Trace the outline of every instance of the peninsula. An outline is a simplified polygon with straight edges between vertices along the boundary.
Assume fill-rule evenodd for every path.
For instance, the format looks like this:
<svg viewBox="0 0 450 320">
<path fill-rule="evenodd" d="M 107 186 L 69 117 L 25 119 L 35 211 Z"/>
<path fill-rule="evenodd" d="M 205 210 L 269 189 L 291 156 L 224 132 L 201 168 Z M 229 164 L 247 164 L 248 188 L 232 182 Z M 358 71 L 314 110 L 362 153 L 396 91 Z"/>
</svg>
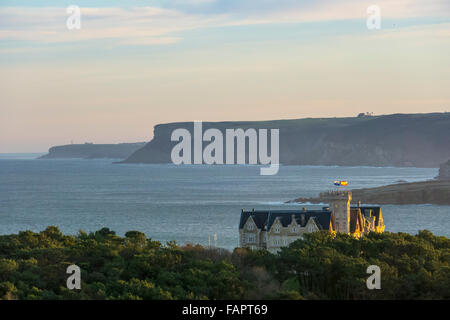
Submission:
<svg viewBox="0 0 450 320">
<path fill-rule="evenodd" d="M 390 185 L 373 188 L 355 189 L 351 190 L 352 194 L 352 203 L 355 204 L 359 202 L 369 204 L 392 204 L 396 205 L 421 204 L 450 205 L 450 180 L 431 180 L 427 181 L 394 184 Z M 327 203 L 327 193 L 321 193 L 318 197 L 310 198 L 299 198 L 286 202 L 289 203 Z"/>
<path fill-rule="evenodd" d="M 131 155 L 131 154 L 145 145 L 144 141 L 139 143 L 131 143 L 109 144 L 95 144 L 91 143 L 79 144 L 74 144 L 59 146 L 55 146 L 49 149 L 49 153 L 39 158 L 40 159 L 60 159 L 64 158 L 93 159 L 101 158 L 120 159 L 124 159 Z"/>
</svg>

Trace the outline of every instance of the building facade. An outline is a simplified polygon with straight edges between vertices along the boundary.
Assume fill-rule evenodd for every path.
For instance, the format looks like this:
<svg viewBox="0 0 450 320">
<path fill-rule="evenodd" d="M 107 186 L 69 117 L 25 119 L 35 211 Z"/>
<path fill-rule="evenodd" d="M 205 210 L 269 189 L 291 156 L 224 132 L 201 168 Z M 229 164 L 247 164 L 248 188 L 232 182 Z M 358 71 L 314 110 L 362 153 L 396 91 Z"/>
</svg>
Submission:
<svg viewBox="0 0 450 320">
<path fill-rule="evenodd" d="M 320 210 L 298 210 L 246 211 L 242 210 L 239 227 L 240 246 L 252 249 L 265 249 L 273 253 L 277 252 L 280 248 L 286 246 L 295 241 L 302 238 L 305 233 L 309 233 L 321 230 L 325 230 L 331 233 L 343 233 L 352 235 L 356 237 L 360 237 L 370 232 L 384 232 L 385 227 L 380 206 L 351 206 L 351 192 L 343 192 L 331 191 L 320 196 L 329 200 L 330 207 L 325 207 Z"/>
</svg>

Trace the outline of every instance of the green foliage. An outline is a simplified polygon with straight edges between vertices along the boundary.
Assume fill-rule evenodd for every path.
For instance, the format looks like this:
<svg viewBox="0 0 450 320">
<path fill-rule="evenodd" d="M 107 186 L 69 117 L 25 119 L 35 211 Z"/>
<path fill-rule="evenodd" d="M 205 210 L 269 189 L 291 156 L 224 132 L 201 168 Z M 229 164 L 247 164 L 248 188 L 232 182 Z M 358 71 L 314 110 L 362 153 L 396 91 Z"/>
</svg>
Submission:
<svg viewBox="0 0 450 320">
<path fill-rule="evenodd" d="M 0 236 L 0 299 L 268 299 L 450 299 L 450 240 L 445 237 L 438 237 L 427 231 L 420 231 L 417 236 L 401 233 L 370 234 L 360 239 L 344 235 L 332 236 L 324 231 L 307 235 L 275 255 L 263 250 L 258 251 L 236 248 L 233 252 L 190 245 L 180 246 L 172 241 L 165 245 L 147 238 L 142 232 L 128 231 L 123 238 L 106 228 L 89 234 L 80 230 L 77 236 L 64 235 L 55 227 L 49 227 L 40 233 L 25 231 L 15 235 Z M 70 290 L 66 288 L 66 268 L 74 263 L 81 268 L 82 290 Z M 381 290 L 368 290 L 366 286 L 368 265 L 378 265 L 381 269 Z"/>
</svg>

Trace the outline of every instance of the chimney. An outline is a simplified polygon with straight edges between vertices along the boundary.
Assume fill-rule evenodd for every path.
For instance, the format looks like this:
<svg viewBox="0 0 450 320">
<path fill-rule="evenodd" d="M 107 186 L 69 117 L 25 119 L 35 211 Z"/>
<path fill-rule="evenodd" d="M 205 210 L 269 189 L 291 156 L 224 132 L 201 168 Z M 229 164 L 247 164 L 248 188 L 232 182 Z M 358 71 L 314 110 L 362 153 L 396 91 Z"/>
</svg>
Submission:
<svg viewBox="0 0 450 320">
<path fill-rule="evenodd" d="M 300 217 L 300 223 L 303 228 L 306 224 L 306 219 L 305 214 L 301 214 Z"/>
</svg>

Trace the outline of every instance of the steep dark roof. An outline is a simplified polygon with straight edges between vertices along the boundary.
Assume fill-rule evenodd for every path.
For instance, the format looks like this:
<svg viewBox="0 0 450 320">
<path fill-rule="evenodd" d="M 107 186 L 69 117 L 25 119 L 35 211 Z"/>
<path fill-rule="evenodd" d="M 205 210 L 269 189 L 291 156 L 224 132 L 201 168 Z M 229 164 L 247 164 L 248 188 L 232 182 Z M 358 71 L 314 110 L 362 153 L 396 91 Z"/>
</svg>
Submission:
<svg viewBox="0 0 450 320">
<path fill-rule="evenodd" d="M 356 232 L 356 230 L 358 223 L 358 215 L 359 211 L 357 210 L 360 208 L 356 207 L 351 207 L 350 214 L 350 232 L 352 233 Z M 359 226 L 362 227 L 364 226 Z"/>
<path fill-rule="evenodd" d="M 242 211 L 240 220 L 239 229 L 242 229 L 245 224 L 251 215 L 256 224 L 258 228 L 262 229 L 264 225 L 265 225 L 267 221 L 268 213 L 267 211 L 263 212 L 264 211 Z"/>
<path fill-rule="evenodd" d="M 361 210 L 361 214 L 364 216 L 369 215 L 371 209 L 373 215 L 376 217 L 375 221 L 375 225 L 379 226 L 379 221 L 381 209 L 381 207 L 377 206 L 362 206 L 358 207 L 352 207 L 350 208 L 355 209 L 359 208 Z"/>
<path fill-rule="evenodd" d="M 292 215 L 294 215 L 296 222 L 303 227 L 304 227 L 310 218 L 313 218 L 317 226 L 321 229 L 328 229 L 331 221 L 331 210 L 279 210 L 261 211 L 242 211 L 239 227 L 241 230 L 250 216 L 252 216 L 258 228 L 264 230 L 265 226 L 269 230 L 277 217 L 281 223 L 285 227 L 291 223 Z M 302 219 L 302 215 L 304 215 L 304 223 L 302 224 Z"/>
</svg>

